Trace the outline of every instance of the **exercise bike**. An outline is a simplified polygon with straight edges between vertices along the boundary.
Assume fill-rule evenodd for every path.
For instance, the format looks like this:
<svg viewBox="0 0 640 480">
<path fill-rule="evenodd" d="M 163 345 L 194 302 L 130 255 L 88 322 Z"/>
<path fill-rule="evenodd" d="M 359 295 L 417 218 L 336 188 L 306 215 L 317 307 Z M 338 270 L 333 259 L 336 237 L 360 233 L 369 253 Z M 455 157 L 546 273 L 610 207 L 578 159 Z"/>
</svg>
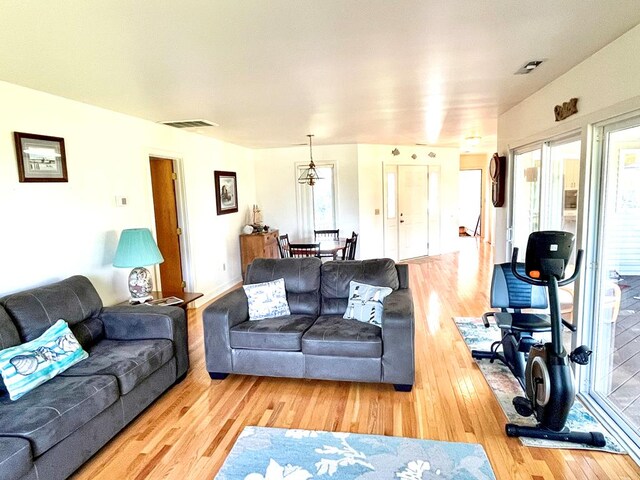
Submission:
<svg viewBox="0 0 640 480">
<path fill-rule="evenodd" d="M 551 342 L 530 346 L 524 376 L 524 386 L 527 397 L 517 397 L 512 400 L 517 413 L 525 417 L 534 415 L 538 423 L 535 427 L 507 423 L 505 427 L 506 434 L 511 437 L 518 437 L 522 436 L 584 444 L 600 447 L 607 445 L 604 436 L 599 432 L 571 432 L 565 426 L 568 415 L 575 399 L 575 392 L 573 375 L 569 361 L 582 365 L 588 364 L 591 350 L 583 345 L 578 347 L 568 356 L 562 341 L 562 322 L 557 287 L 572 283 L 579 274 L 583 254 L 583 250 L 578 250 L 574 272 L 569 278 L 564 279 L 565 269 L 573 248 L 574 237 L 571 233 L 556 231 L 538 231 L 530 234 L 527 245 L 524 274 L 519 272 L 517 266 L 518 249 L 514 248 L 511 263 L 512 274 L 518 279 L 531 285 L 545 287 L 548 293 L 550 314 Z"/>
</svg>

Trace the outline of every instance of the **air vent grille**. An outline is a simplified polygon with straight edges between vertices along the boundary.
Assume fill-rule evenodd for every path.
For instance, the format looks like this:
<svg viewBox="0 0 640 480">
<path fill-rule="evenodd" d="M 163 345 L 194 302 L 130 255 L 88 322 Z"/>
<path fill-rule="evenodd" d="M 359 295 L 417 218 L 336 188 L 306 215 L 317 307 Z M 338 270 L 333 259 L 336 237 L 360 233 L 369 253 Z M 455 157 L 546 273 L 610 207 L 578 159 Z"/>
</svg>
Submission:
<svg viewBox="0 0 640 480">
<path fill-rule="evenodd" d="M 184 120 L 180 121 L 164 121 L 159 123 L 177 128 L 189 128 L 210 127 L 217 127 L 218 124 L 211 122 L 203 120 Z"/>
</svg>

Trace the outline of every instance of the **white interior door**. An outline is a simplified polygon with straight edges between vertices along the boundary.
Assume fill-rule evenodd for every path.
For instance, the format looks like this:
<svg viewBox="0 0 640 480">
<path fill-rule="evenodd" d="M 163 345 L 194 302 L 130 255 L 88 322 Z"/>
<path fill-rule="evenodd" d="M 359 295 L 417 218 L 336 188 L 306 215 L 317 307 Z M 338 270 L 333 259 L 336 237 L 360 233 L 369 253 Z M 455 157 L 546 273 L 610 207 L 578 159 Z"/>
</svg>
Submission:
<svg viewBox="0 0 640 480">
<path fill-rule="evenodd" d="M 399 258 L 404 259 L 427 255 L 429 254 L 429 171 L 428 166 L 398 166 L 398 242 Z"/>
</svg>

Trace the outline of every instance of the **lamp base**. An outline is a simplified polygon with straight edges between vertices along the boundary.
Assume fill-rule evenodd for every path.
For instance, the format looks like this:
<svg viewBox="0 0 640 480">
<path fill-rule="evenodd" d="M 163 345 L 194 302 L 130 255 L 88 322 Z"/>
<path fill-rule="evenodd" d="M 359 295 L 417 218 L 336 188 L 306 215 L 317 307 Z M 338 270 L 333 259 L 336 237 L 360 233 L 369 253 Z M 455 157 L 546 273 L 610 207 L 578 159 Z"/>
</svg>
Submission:
<svg viewBox="0 0 640 480">
<path fill-rule="evenodd" d="M 153 286 L 151 273 L 145 267 L 135 267 L 130 273 L 128 280 L 129 291 L 131 296 L 130 303 L 141 303 L 153 298 L 151 294 Z"/>
</svg>

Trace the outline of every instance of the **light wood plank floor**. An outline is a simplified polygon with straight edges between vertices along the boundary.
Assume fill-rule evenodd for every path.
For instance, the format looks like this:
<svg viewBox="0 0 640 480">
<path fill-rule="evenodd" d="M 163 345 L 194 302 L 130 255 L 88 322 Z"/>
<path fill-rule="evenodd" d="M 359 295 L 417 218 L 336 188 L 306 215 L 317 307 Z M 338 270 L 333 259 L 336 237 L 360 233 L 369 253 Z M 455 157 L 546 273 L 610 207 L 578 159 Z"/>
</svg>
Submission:
<svg viewBox="0 0 640 480">
<path fill-rule="evenodd" d="M 234 376 L 222 381 L 210 381 L 205 368 L 200 310 L 189 314 L 191 369 L 185 381 L 170 390 L 142 414 L 76 473 L 75 479 L 213 479 L 243 426 L 254 425 L 378 434 L 461 442 L 477 442 L 484 446 L 498 479 L 640 479 L 640 468 L 628 456 L 573 450 L 528 448 L 504 435 L 505 417 L 451 320 L 452 316 L 478 316 L 488 309 L 487 295 L 492 261 L 490 247 L 471 238 L 462 240 L 465 246 L 460 253 L 432 257 L 410 262 L 410 277 L 416 312 L 416 383 L 412 393 L 396 393 L 390 385 Z"/>
</svg>

